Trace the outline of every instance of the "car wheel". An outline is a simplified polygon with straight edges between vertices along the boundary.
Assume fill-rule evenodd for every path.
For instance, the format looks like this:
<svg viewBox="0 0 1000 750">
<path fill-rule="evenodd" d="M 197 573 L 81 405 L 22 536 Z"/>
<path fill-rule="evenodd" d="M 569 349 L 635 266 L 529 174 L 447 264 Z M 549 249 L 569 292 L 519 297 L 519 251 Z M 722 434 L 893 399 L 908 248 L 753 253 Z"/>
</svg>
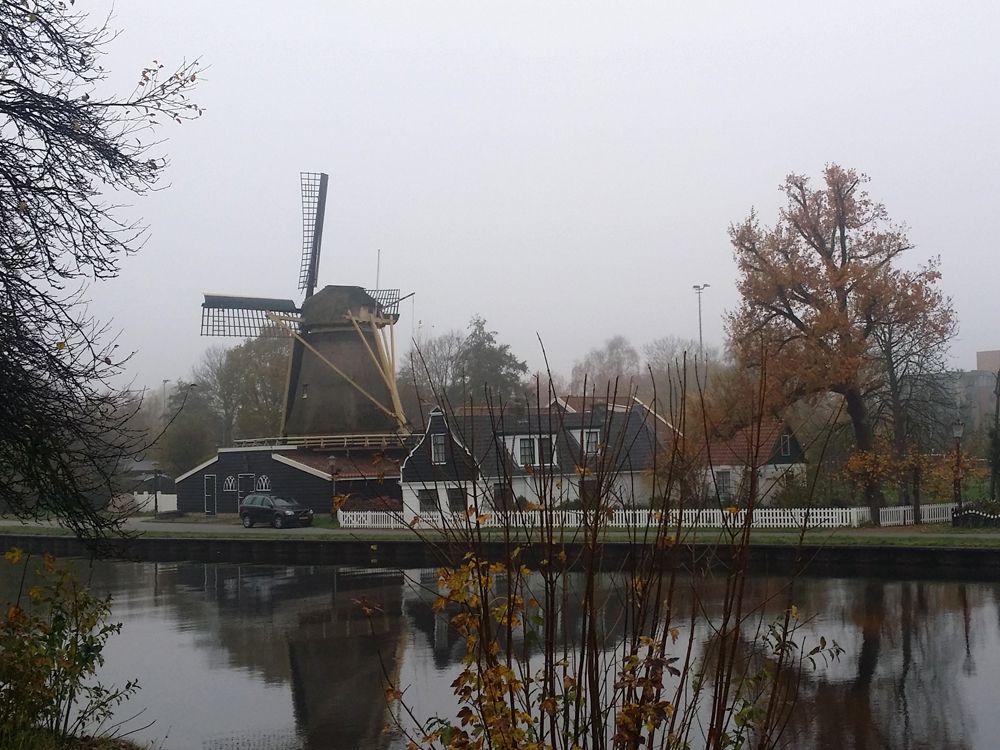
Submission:
<svg viewBox="0 0 1000 750">
<path fill-rule="evenodd" d="M 248 514 L 244 514 L 242 517 L 242 524 L 244 528 L 250 528 L 253 526 L 253 522 Z"/>
<path fill-rule="evenodd" d="M 279 515 L 275 515 L 272 521 L 272 525 L 275 529 L 279 529 L 283 527 L 283 518 Z"/>
</svg>

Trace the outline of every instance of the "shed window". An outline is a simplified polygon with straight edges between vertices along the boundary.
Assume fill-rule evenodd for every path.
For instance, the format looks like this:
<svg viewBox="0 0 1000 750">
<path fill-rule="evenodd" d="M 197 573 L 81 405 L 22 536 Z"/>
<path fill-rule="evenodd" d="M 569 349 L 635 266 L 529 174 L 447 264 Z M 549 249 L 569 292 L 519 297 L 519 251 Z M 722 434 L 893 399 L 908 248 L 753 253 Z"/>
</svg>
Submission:
<svg viewBox="0 0 1000 750">
<path fill-rule="evenodd" d="M 431 460 L 433 464 L 446 464 L 445 448 L 446 444 L 446 434 L 431 434 Z"/>
<path fill-rule="evenodd" d="M 255 489 L 259 492 L 267 492 L 271 491 L 271 483 L 268 475 L 259 475 L 256 480 L 256 485 Z"/>
<path fill-rule="evenodd" d="M 732 492 L 732 479 L 730 470 L 717 471 L 715 475 L 718 493 L 721 500 L 731 500 Z"/>
<path fill-rule="evenodd" d="M 782 434 L 780 440 L 780 448 L 781 456 L 786 457 L 791 456 L 791 446 L 790 435 L 786 434 Z"/>
<path fill-rule="evenodd" d="M 436 512 L 440 510 L 440 502 L 437 488 L 426 488 L 418 490 L 417 494 L 419 503 L 419 508 L 421 513 L 430 512 Z"/>
<path fill-rule="evenodd" d="M 236 476 L 230 475 L 225 478 L 223 485 L 223 491 L 228 492 L 235 492 L 237 488 L 236 483 Z"/>
</svg>

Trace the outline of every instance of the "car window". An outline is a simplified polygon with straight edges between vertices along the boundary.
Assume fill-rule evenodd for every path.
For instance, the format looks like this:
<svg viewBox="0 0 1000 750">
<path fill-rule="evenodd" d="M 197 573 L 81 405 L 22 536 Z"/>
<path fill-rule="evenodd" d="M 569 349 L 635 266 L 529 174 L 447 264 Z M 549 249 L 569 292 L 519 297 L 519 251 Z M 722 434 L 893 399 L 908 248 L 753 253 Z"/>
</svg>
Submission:
<svg viewBox="0 0 1000 750">
<path fill-rule="evenodd" d="M 252 506 L 257 504 L 257 496 L 247 496 L 244 500 L 244 505 Z"/>
<path fill-rule="evenodd" d="M 274 502 L 275 506 L 280 507 L 290 507 L 296 505 L 296 503 L 293 499 L 289 498 L 285 498 L 275 497 Z"/>
<path fill-rule="evenodd" d="M 264 507 L 272 507 L 272 503 L 271 499 L 262 496 L 260 504 Z"/>
</svg>

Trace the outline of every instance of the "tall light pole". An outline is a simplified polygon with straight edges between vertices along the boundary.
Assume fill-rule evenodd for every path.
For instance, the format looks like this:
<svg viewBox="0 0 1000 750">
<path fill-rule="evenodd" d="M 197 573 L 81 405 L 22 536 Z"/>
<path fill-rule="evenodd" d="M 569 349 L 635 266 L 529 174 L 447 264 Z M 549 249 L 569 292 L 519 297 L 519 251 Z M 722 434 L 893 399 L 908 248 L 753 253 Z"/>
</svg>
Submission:
<svg viewBox="0 0 1000 750">
<path fill-rule="evenodd" d="M 702 294 L 704 290 L 710 287 L 710 284 L 705 283 L 692 286 L 697 295 L 698 301 L 698 320 L 699 342 L 699 359 L 703 359 L 703 340 L 702 317 Z"/>
<path fill-rule="evenodd" d="M 170 379 L 163 379 L 162 382 L 161 394 L 162 400 L 162 411 L 165 415 L 167 411 L 166 390 L 166 386 L 170 381 Z"/>
<path fill-rule="evenodd" d="M 963 503 L 961 482 L 962 478 L 961 445 L 964 428 L 964 424 L 960 419 L 956 419 L 952 426 L 952 430 L 956 448 L 956 459 L 954 477 L 954 501 L 958 507 L 958 511 L 961 512 Z"/>
</svg>

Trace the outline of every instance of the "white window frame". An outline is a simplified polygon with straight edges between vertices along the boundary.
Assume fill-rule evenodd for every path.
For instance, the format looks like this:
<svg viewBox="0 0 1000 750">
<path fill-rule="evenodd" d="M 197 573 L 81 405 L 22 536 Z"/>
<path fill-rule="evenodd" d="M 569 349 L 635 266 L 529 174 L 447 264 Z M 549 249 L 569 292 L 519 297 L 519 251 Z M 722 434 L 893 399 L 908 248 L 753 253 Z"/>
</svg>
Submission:
<svg viewBox="0 0 1000 750">
<path fill-rule="evenodd" d="M 537 462 L 537 448 L 534 437 L 519 437 L 517 440 L 517 460 L 519 465 L 524 466 L 535 465 Z M 531 461 L 525 462 L 525 452 L 524 448 L 526 443 L 529 443 L 531 447 L 530 451 Z"/>
<path fill-rule="evenodd" d="M 269 476 L 265 474 L 257 475 L 255 482 L 255 492 L 271 492 L 271 484 Z"/>
<path fill-rule="evenodd" d="M 447 437 L 445 433 L 433 433 L 430 435 L 431 441 L 431 463 L 435 465 L 442 465 L 447 463 L 446 449 Z"/>
<path fill-rule="evenodd" d="M 595 455 L 599 452 L 600 440 L 600 430 L 594 429 L 583 430 L 583 447 L 585 455 Z"/>
<path fill-rule="evenodd" d="M 542 435 L 529 435 L 519 436 L 515 438 L 513 444 L 515 460 L 519 466 L 523 467 L 528 466 L 536 466 L 543 465 L 540 463 L 541 453 L 541 440 L 545 440 L 549 441 L 551 452 L 550 461 L 545 464 L 547 466 L 558 466 L 557 443 L 555 434 L 544 434 Z M 525 455 L 522 452 L 522 444 L 526 441 L 530 441 L 531 445 L 531 462 L 524 462 Z"/>
<path fill-rule="evenodd" d="M 228 475 L 225 479 L 223 485 L 223 492 L 237 492 L 237 486 L 236 479 L 235 475 Z"/>
</svg>

